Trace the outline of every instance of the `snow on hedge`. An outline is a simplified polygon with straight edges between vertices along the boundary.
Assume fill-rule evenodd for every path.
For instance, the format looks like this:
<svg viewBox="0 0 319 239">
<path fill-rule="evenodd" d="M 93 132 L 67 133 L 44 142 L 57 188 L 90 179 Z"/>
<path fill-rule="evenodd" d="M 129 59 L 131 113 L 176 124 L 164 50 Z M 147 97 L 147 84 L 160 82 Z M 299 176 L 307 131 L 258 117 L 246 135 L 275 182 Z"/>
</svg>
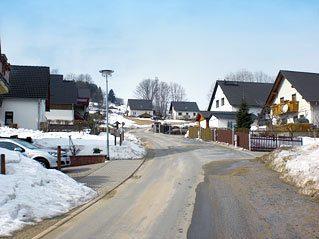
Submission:
<svg viewBox="0 0 319 239">
<path fill-rule="evenodd" d="M 93 190 L 77 182 L 68 176 L 54 169 L 45 169 L 37 162 L 24 156 L 20 153 L 0 148 L 0 154 L 5 154 L 6 158 L 6 175 L 0 175 L 0 236 L 7 236 L 14 231 L 21 228 L 25 225 L 62 214 L 97 197 L 97 193 Z"/>
<path fill-rule="evenodd" d="M 303 146 L 289 147 L 282 147 L 263 157 L 262 160 L 271 168 L 281 174 L 281 179 L 298 187 L 300 193 L 307 195 L 314 196 L 319 196 L 319 142 L 315 141 Z"/>
</svg>

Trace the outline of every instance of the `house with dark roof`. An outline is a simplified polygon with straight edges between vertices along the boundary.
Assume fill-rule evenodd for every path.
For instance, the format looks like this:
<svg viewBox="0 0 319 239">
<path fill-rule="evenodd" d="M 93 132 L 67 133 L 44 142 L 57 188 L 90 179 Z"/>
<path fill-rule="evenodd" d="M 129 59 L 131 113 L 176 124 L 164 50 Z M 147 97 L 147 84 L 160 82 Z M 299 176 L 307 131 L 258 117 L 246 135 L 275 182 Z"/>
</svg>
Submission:
<svg viewBox="0 0 319 239">
<path fill-rule="evenodd" d="M 191 120 L 195 119 L 197 114 L 200 111 L 196 102 L 174 101 L 172 101 L 170 105 L 169 112 L 170 118 L 175 119 Z"/>
<path fill-rule="evenodd" d="M 319 126 L 319 73 L 315 73 L 303 72 L 280 70 L 266 101 L 265 106 L 263 110 L 263 114 L 270 124 L 274 125 L 297 124 L 307 124 L 311 127 L 309 124 Z"/>
<path fill-rule="evenodd" d="M 46 103 L 49 99 L 49 86 L 50 78 L 49 67 L 39 66 L 23 66 L 11 65 L 10 77 L 9 92 L 6 94 L 0 95 L 0 119 L 1 125 L 14 125 L 20 128 L 33 129 L 40 129 L 40 123 L 46 121 L 45 113 L 46 109 Z"/>
<path fill-rule="evenodd" d="M 8 60 L 5 54 L 2 54 L 1 49 L 1 41 L 0 43 L 0 94 L 4 94 L 8 93 L 9 81 L 9 77 L 11 69 L 11 65 L 8 62 Z"/>
<path fill-rule="evenodd" d="M 152 117 L 153 115 L 153 107 L 152 102 L 151 100 L 135 99 L 128 99 L 127 108 L 127 115 L 133 117 Z"/>
<path fill-rule="evenodd" d="M 65 122 L 67 121 L 71 124 L 73 124 L 75 112 L 74 109 L 77 102 L 78 91 L 77 90 L 75 81 L 67 81 L 63 80 L 63 75 L 51 74 L 50 77 L 50 111 L 46 112 L 46 116 L 49 122 L 54 123 L 61 121 Z"/>
<path fill-rule="evenodd" d="M 243 98 L 244 98 L 249 108 L 249 112 L 252 113 L 254 118 L 257 119 L 257 117 L 261 112 L 273 85 L 272 83 L 243 82 L 239 81 L 227 81 L 216 81 L 214 88 L 208 107 L 208 111 L 221 112 L 221 114 L 215 114 L 216 118 L 212 117 L 211 121 L 216 121 L 212 127 L 225 127 L 229 128 L 230 126 L 235 124 L 235 116 L 234 112 L 237 112 L 241 103 Z M 257 125 L 257 121 L 255 121 L 253 125 Z"/>
</svg>

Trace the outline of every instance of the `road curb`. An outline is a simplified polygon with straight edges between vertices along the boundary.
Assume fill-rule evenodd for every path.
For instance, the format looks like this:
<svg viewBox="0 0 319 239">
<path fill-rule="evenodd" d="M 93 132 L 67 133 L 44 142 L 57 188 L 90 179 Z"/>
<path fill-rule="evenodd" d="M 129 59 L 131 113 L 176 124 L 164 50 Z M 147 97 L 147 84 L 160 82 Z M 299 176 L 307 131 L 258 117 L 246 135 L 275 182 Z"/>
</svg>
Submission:
<svg viewBox="0 0 319 239">
<path fill-rule="evenodd" d="M 146 157 L 144 157 L 140 164 L 136 167 L 134 171 L 131 173 L 120 182 L 113 187 L 112 189 L 104 191 L 105 192 L 102 191 L 101 195 L 89 202 L 81 206 L 73 212 L 68 216 L 59 221 L 42 232 L 34 237 L 31 238 L 34 239 L 39 239 L 56 229 L 70 220 L 93 205 L 112 192 L 127 181 L 129 179 L 139 170 L 146 160 Z"/>
</svg>

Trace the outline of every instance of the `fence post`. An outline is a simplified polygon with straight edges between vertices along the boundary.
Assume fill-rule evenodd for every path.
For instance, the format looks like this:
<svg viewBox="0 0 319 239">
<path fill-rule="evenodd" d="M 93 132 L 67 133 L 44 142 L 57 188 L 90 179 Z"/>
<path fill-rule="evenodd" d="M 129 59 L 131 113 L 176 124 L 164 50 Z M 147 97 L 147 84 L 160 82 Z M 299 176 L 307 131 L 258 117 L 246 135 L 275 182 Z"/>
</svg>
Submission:
<svg viewBox="0 0 319 239">
<path fill-rule="evenodd" d="M 117 139 L 116 134 L 115 136 L 114 134 L 115 145 L 116 147 Z"/>
<path fill-rule="evenodd" d="M 249 146 L 248 147 L 250 152 L 251 150 L 251 134 L 249 131 L 248 136 L 248 142 Z"/>
<path fill-rule="evenodd" d="M 61 171 L 61 146 L 58 146 L 57 151 L 58 156 L 57 154 L 58 158 L 57 156 L 58 159 L 58 170 Z"/>
<path fill-rule="evenodd" d="M 5 154 L 1 154 L 1 174 L 6 174 L 5 161 Z"/>
</svg>

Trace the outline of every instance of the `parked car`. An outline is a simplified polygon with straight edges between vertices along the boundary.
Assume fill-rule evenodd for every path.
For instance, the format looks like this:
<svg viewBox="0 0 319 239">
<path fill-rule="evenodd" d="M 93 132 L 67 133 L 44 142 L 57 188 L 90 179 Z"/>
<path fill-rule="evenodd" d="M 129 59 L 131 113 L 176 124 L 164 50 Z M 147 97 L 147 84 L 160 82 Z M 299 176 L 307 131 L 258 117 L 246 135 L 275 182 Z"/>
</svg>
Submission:
<svg viewBox="0 0 319 239">
<path fill-rule="evenodd" d="M 9 150 L 17 151 L 22 153 L 26 156 L 39 162 L 43 167 L 48 168 L 55 168 L 58 166 L 57 163 L 58 159 L 57 158 L 57 151 L 50 149 L 41 149 L 38 147 L 28 142 L 21 140 L 17 139 L 5 138 L 0 138 L 0 147 L 5 148 Z M 66 153 L 67 152 L 61 151 L 61 167 L 65 167 L 70 165 L 70 159 Z"/>
</svg>

